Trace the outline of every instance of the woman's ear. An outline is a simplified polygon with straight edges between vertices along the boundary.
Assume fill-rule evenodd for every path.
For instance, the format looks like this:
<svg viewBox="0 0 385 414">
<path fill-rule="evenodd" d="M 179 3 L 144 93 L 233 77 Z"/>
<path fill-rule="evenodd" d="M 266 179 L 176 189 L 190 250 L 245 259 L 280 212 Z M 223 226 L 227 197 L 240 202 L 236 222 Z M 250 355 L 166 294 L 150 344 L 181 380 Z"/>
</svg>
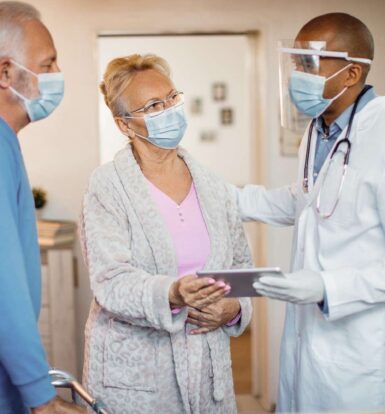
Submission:
<svg viewBox="0 0 385 414">
<path fill-rule="evenodd" d="M 122 133 L 130 139 L 134 138 L 136 136 L 135 135 L 134 131 L 130 128 L 130 122 L 122 118 L 116 117 L 115 120 L 115 122 Z"/>
<path fill-rule="evenodd" d="M 346 87 L 350 87 L 355 85 L 361 81 L 362 73 L 362 69 L 361 65 L 357 64 L 352 64 L 352 65 L 348 70 L 348 76 L 346 80 L 345 85 Z"/>
</svg>

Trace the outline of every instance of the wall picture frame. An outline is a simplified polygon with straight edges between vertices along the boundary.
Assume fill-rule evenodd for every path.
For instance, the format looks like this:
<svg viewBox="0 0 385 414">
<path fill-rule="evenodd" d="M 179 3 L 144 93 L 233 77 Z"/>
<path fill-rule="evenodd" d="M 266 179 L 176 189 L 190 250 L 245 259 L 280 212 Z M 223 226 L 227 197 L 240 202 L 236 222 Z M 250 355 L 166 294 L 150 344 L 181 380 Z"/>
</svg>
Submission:
<svg viewBox="0 0 385 414">
<path fill-rule="evenodd" d="M 200 97 L 193 97 L 190 102 L 190 112 L 195 115 L 199 115 L 203 113 L 203 99 Z"/>
<path fill-rule="evenodd" d="M 226 108 L 222 108 L 220 111 L 220 116 L 221 124 L 224 125 L 232 125 L 234 121 L 234 116 L 233 109 L 228 107 Z"/>
<path fill-rule="evenodd" d="M 226 100 L 227 94 L 227 87 L 225 83 L 223 82 L 215 82 L 212 86 L 212 97 L 214 101 L 222 101 Z"/>
</svg>

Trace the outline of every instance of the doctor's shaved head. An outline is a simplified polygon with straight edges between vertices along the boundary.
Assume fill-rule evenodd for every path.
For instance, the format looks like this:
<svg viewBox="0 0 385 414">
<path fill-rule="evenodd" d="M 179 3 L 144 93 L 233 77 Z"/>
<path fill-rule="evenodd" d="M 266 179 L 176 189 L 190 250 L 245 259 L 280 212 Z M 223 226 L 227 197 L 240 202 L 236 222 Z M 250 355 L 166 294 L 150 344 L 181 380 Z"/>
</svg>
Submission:
<svg viewBox="0 0 385 414">
<path fill-rule="evenodd" d="M 355 57 L 373 59 L 374 55 L 374 42 L 373 37 L 367 26 L 359 19 L 351 15 L 344 13 L 329 13 L 314 18 L 308 22 L 302 27 L 297 36 L 296 40 L 308 41 L 312 40 L 317 41 L 327 41 L 327 50 L 340 51 L 347 51 L 350 57 Z M 371 66 L 363 64 L 362 66 L 365 78 Z"/>
<path fill-rule="evenodd" d="M 351 57 L 357 57 L 373 59 L 374 53 L 374 41 L 371 33 L 366 25 L 360 20 L 355 17 L 345 13 L 329 13 L 314 18 L 304 25 L 299 32 L 298 37 L 313 35 L 321 35 L 322 38 L 314 38 L 311 40 L 324 40 L 328 41 L 328 48 L 333 46 L 333 50 L 347 51 Z"/>
</svg>

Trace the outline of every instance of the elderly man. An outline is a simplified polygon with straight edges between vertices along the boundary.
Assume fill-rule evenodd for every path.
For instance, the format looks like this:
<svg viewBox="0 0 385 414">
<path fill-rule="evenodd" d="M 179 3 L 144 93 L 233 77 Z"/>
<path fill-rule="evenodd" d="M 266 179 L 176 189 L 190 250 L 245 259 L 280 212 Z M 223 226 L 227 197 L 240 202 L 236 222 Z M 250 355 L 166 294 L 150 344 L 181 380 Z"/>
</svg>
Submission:
<svg viewBox="0 0 385 414">
<path fill-rule="evenodd" d="M 30 5 L 14 2 L 0 2 L 0 315 L 0 414 L 20 414 L 28 412 L 29 407 L 35 414 L 82 413 L 83 410 L 58 398 L 50 382 L 45 354 L 39 335 L 37 324 L 40 304 L 40 259 L 35 224 L 34 203 L 24 166 L 19 144 L 16 134 L 29 123 L 47 117 L 60 102 L 63 94 L 64 82 L 56 61 L 56 51 L 51 37 L 45 26 L 41 23 L 39 13 Z"/>
<path fill-rule="evenodd" d="M 332 13 L 314 18 L 301 29 L 295 40 L 281 49 L 282 61 L 288 64 L 281 66 L 281 80 L 287 66 L 292 64 L 285 90 L 281 95 L 290 97 L 297 110 L 313 118 L 304 135 L 299 153 L 299 175 L 295 185 L 270 191 L 258 186 L 247 186 L 237 193 L 240 210 L 245 220 L 259 220 L 267 223 L 283 225 L 295 225 L 292 258 L 292 272 L 283 278 L 264 277 L 253 286 L 262 295 L 288 302 L 284 334 L 282 342 L 278 410 L 285 412 L 305 411 L 309 412 L 362 410 L 383 410 L 385 406 L 385 192 L 385 97 L 377 97 L 372 87 L 365 84 L 374 53 L 374 43 L 370 31 L 359 19 L 343 13 Z"/>
</svg>

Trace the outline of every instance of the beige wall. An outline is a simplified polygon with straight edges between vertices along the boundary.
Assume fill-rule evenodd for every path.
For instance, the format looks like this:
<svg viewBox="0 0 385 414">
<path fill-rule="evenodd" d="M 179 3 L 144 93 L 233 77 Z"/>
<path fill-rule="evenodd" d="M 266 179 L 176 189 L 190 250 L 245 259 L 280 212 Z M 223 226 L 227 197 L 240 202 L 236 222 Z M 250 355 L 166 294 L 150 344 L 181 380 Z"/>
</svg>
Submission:
<svg viewBox="0 0 385 414">
<path fill-rule="evenodd" d="M 278 138 L 278 104 L 276 39 L 293 37 L 301 25 L 313 16 L 332 11 L 344 11 L 354 14 L 368 24 L 374 34 L 377 50 L 371 78 L 376 85 L 379 93 L 385 94 L 385 59 L 383 55 L 385 48 L 385 30 L 383 24 L 385 13 L 385 2 L 381 0 L 270 0 L 139 0 L 29 0 L 42 12 L 44 20 L 53 34 L 59 54 L 59 62 L 66 77 L 66 96 L 60 108 L 48 120 L 32 125 L 20 134 L 32 184 L 42 186 L 48 190 L 50 201 L 46 213 L 46 218 L 61 218 L 77 220 L 80 209 L 82 195 L 91 172 L 98 164 L 97 96 L 97 34 L 104 32 L 139 33 L 237 31 L 256 30 L 261 32 L 263 58 L 260 62 L 262 95 L 263 127 L 266 143 L 266 183 L 270 186 L 285 184 L 288 177 L 293 178 L 295 174 L 295 160 L 280 157 Z M 284 267 L 288 266 L 290 232 L 285 230 L 268 230 L 268 259 L 271 264 L 279 264 Z M 82 353 L 83 327 L 87 314 L 90 296 L 87 277 L 84 267 L 80 265 L 80 285 L 77 293 L 78 339 L 79 357 Z M 276 350 L 279 331 L 274 332 L 274 326 L 271 340 Z M 283 239 L 288 249 L 274 249 Z M 270 313 L 271 321 L 275 320 L 273 307 Z M 274 350 L 273 357 L 276 361 L 277 357 Z"/>
</svg>

